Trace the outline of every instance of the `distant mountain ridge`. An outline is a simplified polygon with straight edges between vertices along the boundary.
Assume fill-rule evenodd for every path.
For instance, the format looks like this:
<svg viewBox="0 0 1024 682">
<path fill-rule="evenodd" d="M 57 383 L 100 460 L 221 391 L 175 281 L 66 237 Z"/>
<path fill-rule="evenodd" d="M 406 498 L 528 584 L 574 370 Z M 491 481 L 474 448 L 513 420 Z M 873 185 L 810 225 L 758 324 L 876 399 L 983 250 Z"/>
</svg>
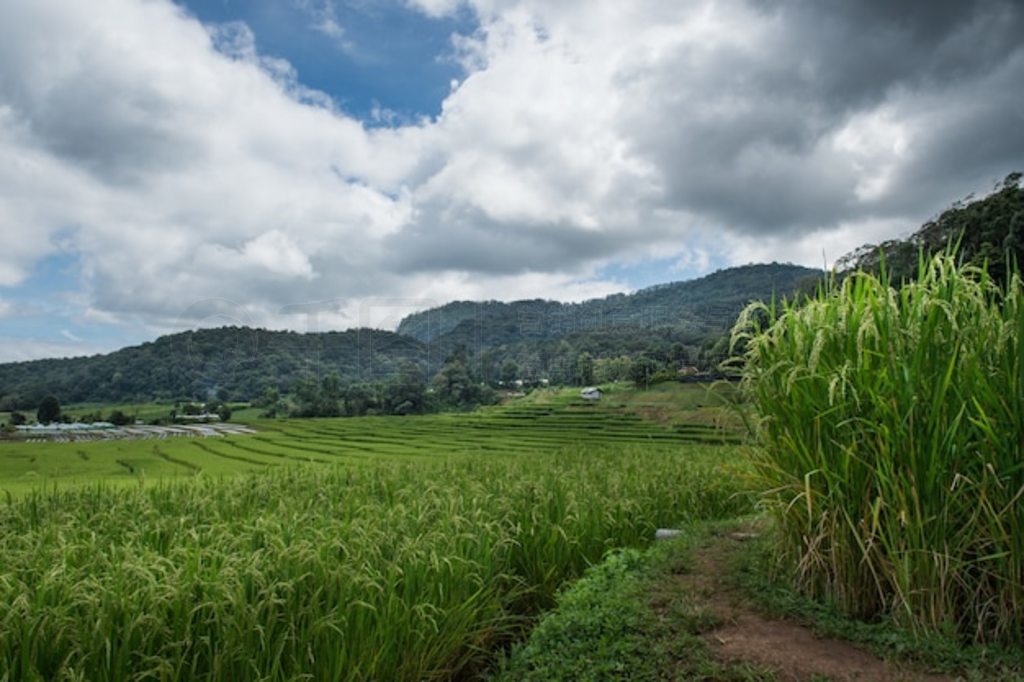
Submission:
<svg viewBox="0 0 1024 682">
<path fill-rule="evenodd" d="M 96 356 L 0 364 L 0 409 L 33 409 L 45 395 L 54 394 L 64 403 L 99 402 L 141 402 L 156 399 L 200 399 L 221 394 L 235 400 L 255 399 L 268 385 L 286 391 L 301 378 L 336 373 L 346 383 L 374 383 L 394 379 L 404 363 L 414 362 L 430 377 L 451 353 L 461 349 L 482 358 L 475 372 L 478 380 L 493 381 L 502 362 L 513 360 L 525 376 L 562 381 L 579 351 L 607 357 L 665 350 L 672 344 L 690 344 L 695 350 L 714 341 L 726 332 L 740 310 L 751 300 L 791 294 L 803 280 L 820 276 L 822 272 L 794 265 L 774 263 L 726 269 L 695 280 L 666 284 L 578 303 L 536 300 L 509 302 L 456 302 L 405 317 L 395 332 L 367 329 L 307 334 L 242 327 L 197 330 L 160 337 L 155 341 Z"/>
<path fill-rule="evenodd" d="M 458 301 L 407 316 L 398 325 L 397 332 L 425 343 L 440 341 L 451 335 L 472 336 L 471 329 L 480 332 L 503 327 L 508 337 L 503 342 L 555 338 L 579 332 L 626 328 L 676 327 L 701 333 L 716 330 L 724 332 L 734 320 L 740 309 L 752 300 L 789 295 L 808 279 L 821 277 L 822 271 L 790 264 L 771 263 L 749 265 L 725 269 L 697 279 L 654 285 L 629 294 L 621 293 L 577 303 L 567 303 L 538 299 L 508 302 L 490 301 L 482 302 Z"/>
</svg>

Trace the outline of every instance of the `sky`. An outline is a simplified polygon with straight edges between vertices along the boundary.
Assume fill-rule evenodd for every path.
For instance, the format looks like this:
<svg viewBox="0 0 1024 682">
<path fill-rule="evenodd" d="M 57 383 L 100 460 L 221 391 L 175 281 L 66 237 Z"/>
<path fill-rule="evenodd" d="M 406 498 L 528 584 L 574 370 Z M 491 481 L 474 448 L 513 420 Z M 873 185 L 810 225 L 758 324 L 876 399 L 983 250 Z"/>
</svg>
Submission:
<svg viewBox="0 0 1024 682">
<path fill-rule="evenodd" d="M 774 261 L 825 266 L 860 245 L 906 235 L 960 198 L 984 194 L 1011 171 L 1024 169 L 1024 4 L 1007 0 L 630 0 L 10 0 L 0 3 L 0 361 L 100 353 L 188 328 L 233 324 L 306 331 L 395 325 L 404 313 L 454 300 L 538 298 L 579 300 L 702 275 L 727 266 Z"/>
</svg>

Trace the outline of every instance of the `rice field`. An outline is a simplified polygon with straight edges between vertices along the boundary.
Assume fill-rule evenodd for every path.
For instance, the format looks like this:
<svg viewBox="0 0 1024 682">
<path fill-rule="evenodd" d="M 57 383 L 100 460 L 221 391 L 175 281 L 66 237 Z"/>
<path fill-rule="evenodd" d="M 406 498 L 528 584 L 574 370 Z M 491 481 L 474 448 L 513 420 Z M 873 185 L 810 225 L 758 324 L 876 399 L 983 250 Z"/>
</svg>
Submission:
<svg viewBox="0 0 1024 682">
<path fill-rule="evenodd" d="M 652 396 L 652 403 L 664 408 L 667 396 L 676 402 L 677 423 L 657 423 L 636 414 L 646 403 L 638 403 L 634 392 L 620 389 L 601 404 L 584 403 L 568 391 L 542 393 L 537 399 L 466 413 L 403 418 L 375 417 L 306 420 L 256 420 L 246 425 L 227 424 L 214 427 L 133 427 L 141 432 L 129 438 L 67 443 L 41 439 L 37 442 L 0 441 L 0 489 L 19 494 L 37 488 L 104 482 L 122 484 L 206 475 L 215 477 L 300 463 L 316 465 L 355 464 L 382 459 L 422 461 L 441 455 L 508 455 L 553 451 L 568 446 L 637 446 L 699 444 L 713 445 L 739 442 L 735 431 L 698 419 L 704 387 L 675 387 Z M 168 437 L 167 430 L 184 429 L 218 429 L 217 438 Z M 255 434 L 241 433 L 251 427 Z"/>
<path fill-rule="evenodd" d="M 257 434 L 212 438 L 0 445 L 0 487 L 9 491 L 0 509 L 0 679 L 150 679 L 154 680 L 441 679 L 477 674 L 498 647 L 521 633 L 533 615 L 552 604 L 555 591 L 612 548 L 647 544 L 655 528 L 748 512 L 752 501 L 739 493 L 742 463 L 736 447 L 717 444 L 728 436 L 714 428 L 680 432 L 606 405 L 584 405 L 564 394 L 469 414 L 324 420 L 288 420 L 257 423 Z"/>
</svg>

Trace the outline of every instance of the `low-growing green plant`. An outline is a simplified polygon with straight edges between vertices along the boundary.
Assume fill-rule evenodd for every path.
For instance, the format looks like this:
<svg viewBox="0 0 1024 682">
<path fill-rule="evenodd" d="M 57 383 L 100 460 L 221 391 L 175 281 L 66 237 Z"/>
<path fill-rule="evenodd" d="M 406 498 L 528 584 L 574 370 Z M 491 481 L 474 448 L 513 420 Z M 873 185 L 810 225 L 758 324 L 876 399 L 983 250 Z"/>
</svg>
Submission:
<svg viewBox="0 0 1024 682">
<path fill-rule="evenodd" d="M 496 682 L 553 682 L 690 679 L 746 682 L 774 680 L 776 675 L 749 663 L 718 661 L 700 634 L 713 627 L 714 620 L 697 594 L 680 586 L 674 575 L 693 564 L 693 554 L 708 537 L 712 524 L 688 524 L 679 538 L 641 550 L 633 548 L 611 553 L 600 563 L 590 568 L 583 577 L 558 594 L 557 608 L 544 616 L 530 634 L 528 640 L 515 646 L 501 661 L 492 678 Z"/>
<path fill-rule="evenodd" d="M 1001 289 L 981 269 L 959 265 L 949 252 L 922 263 L 918 279 L 897 290 L 884 278 L 858 272 L 801 304 L 754 305 L 745 312 L 734 330 L 733 345 L 743 347 L 744 384 L 757 409 L 760 446 L 753 459 L 765 503 L 778 521 L 781 557 L 795 568 L 799 586 L 810 594 L 834 600 L 848 613 L 868 618 L 885 614 L 915 628 L 934 631 L 950 630 L 975 641 L 1018 641 L 1024 626 L 1024 293 L 1018 275 Z"/>
<path fill-rule="evenodd" d="M 447 679 L 477 670 L 495 647 L 521 631 L 528 617 L 553 604 L 554 595 L 565 580 L 579 575 L 612 548 L 646 545 L 657 527 L 748 512 L 750 499 L 738 495 L 738 478 L 722 474 L 721 456 L 730 450 L 694 447 L 592 448 L 510 456 L 429 457 L 404 463 L 381 456 L 359 465 L 303 465 L 266 467 L 259 473 L 222 480 L 202 476 L 129 488 L 96 487 L 33 493 L 0 504 L 0 679 L 209 680 L 265 679 L 396 680 Z"/>
</svg>

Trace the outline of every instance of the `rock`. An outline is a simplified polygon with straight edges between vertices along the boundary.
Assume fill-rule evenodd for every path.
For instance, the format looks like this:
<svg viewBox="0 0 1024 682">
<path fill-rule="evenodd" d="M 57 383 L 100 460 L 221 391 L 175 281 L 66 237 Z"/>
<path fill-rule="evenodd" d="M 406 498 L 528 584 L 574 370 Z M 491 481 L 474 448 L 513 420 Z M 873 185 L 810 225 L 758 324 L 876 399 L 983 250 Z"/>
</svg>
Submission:
<svg viewBox="0 0 1024 682">
<path fill-rule="evenodd" d="M 729 537 L 734 540 L 744 542 L 759 537 L 759 533 L 743 532 L 734 532 L 730 533 Z"/>
<path fill-rule="evenodd" d="M 663 540 L 676 538 L 682 536 L 682 530 L 676 529 L 658 528 L 655 533 L 655 540 Z"/>
</svg>

